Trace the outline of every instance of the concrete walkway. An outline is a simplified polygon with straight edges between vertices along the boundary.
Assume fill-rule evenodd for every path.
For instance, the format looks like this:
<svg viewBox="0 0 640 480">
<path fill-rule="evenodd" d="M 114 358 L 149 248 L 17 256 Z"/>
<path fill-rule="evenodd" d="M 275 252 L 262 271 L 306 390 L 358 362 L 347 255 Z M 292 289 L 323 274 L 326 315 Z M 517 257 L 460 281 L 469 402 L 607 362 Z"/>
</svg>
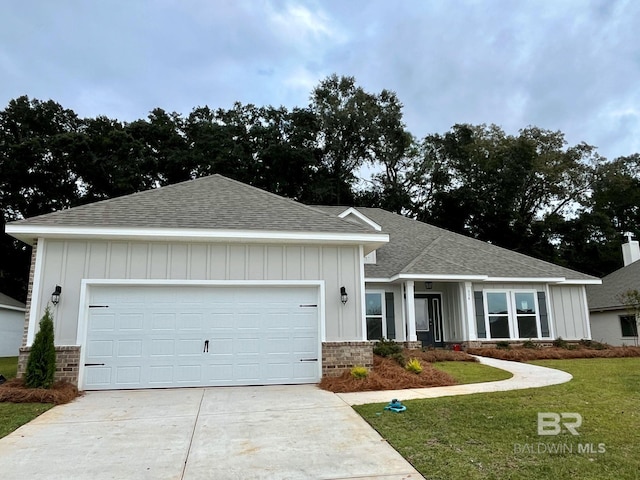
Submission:
<svg viewBox="0 0 640 480">
<path fill-rule="evenodd" d="M 396 390 L 336 394 L 350 405 L 356 405 L 388 402 L 395 398 L 400 400 L 421 399 L 470 394 L 536 388 L 565 383 L 573 378 L 571 374 L 559 370 L 523 363 L 476 356 L 482 364 L 508 371 L 513 374 L 512 378 L 501 381 L 451 386 Z"/>
<path fill-rule="evenodd" d="M 121 479 L 177 480 L 276 479 L 339 479 L 416 480 L 424 478 L 349 406 L 334 394 L 321 390 L 315 385 L 195 388 L 91 392 L 71 403 L 54 408 L 0 440 L 0 479 L 5 480 L 43 479 L 52 480 L 88 479 L 94 480 Z"/>
</svg>

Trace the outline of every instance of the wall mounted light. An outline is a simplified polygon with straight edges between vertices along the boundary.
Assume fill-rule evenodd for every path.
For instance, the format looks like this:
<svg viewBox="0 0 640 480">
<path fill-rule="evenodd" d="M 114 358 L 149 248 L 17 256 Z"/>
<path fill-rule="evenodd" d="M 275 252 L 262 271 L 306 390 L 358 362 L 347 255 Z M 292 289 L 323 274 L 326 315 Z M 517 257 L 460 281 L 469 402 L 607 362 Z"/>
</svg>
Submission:
<svg viewBox="0 0 640 480">
<path fill-rule="evenodd" d="M 54 291 L 51 295 L 51 301 L 53 305 L 57 305 L 58 304 L 60 300 L 61 290 L 61 286 L 57 285 L 56 286 Z"/>
<path fill-rule="evenodd" d="M 341 301 L 343 305 L 347 303 L 348 299 L 348 295 L 345 287 L 343 285 L 340 289 L 340 295 Z"/>
<path fill-rule="evenodd" d="M 425 282 L 425 289 L 427 290 L 431 290 L 432 288 L 432 282 Z"/>
</svg>

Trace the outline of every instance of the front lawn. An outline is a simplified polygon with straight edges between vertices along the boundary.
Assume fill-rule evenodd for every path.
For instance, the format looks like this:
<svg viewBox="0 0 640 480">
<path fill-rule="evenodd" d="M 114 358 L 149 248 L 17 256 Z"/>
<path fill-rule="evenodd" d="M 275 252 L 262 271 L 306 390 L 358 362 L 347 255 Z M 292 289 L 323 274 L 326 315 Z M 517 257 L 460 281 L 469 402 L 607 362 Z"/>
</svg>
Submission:
<svg viewBox="0 0 640 480">
<path fill-rule="evenodd" d="M 434 368 L 445 372 L 452 376 L 458 384 L 465 384 L 505 380 L 512 377 L 512 373 L 503 370 L 478 363 L 470 362 L 461 362 L 449 361 L 447 362 L 437 362 L 432 364 Z"/>
<path fill-rule="evenodd" d="M 481 479 L 639 479 L 640 465 L 640 358 L 617 358 L 612 359 L 549 360 L 532 363 L 568 371 L 575 377 L 570 383 L 538 389 L 406 401 L 407 411 L 400 414 L 383 411 L 383 403 L 353 407 L 428 479 L 464 478 L 468 480 Z M 582 424 L 573 436 L 565 427 L 559 435 L 538 435 L 538 412 L 576 413 L 582 416 Z M 545 432 L 551 434 L 553 429 L 547 426 Z M 573 418 L 566 418 L 567 423 L 573 422 Z"/>
<path fill-rule="evenodd" d="M 29 422 L 41 414 L 53 407 L 53 404 L 33 403 L 20 403 L 0 402 L 0 438 L 4 437 L 21 426 Z M 0 357 L 0 372 L 8 379 L 15 377 L 17 369 L 17 357 Z"/>
</svg>

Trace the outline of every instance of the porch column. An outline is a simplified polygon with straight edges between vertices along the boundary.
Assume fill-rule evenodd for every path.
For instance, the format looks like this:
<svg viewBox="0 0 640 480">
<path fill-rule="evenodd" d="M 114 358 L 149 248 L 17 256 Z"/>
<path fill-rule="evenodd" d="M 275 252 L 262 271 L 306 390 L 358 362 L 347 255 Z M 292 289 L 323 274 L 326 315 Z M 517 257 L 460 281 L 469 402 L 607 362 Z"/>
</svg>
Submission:
<svg viewBox="0 0 640 480">
<path fill-rule="evenodd" d="M 467 341 L 474 341 L 478 339 L 477 335 L 476 320 L 474 303 L 472 282 L 464 282 L 464 301 L 465 309 L 464 314 L 466 318 L 467 322 L 467 328 L 468 332 Z"/>
<path fill-rule="evenodd" d="M 416 328 L 415 310 L 414 293 L 414 281 L 409 280 L 405 282 L 405 295 L 406 309 L 407 337 L 407 341 L 417 341 Z"/>
</svg>

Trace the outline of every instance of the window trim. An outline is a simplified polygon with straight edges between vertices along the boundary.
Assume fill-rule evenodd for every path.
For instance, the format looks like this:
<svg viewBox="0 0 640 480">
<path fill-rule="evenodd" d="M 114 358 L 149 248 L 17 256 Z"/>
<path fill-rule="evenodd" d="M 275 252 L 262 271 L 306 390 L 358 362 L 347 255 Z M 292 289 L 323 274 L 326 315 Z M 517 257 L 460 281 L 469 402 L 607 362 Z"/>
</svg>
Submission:
<svg viewBox="0 0 640 480">
<path fill-rule="evenodd" d="M 619 324 L 621 329 L 621 337 L 623 338 L 636 339 L 638 338 L 638 320 L 635 315 L 631 314 L 627 314 L 625 315 L 620 315 L 618 316 L 619 320 Z M 622 327 L 623 318 L 627 318 L 631 319 L 631 325 L 635 325 L 635 331 L 636 331 L 635 335 L 624 335 L 624 331 Z"/>
<path fill-rule="evenodd" d="M 485 327 L 486 336 L 485 340 L 527 340 L 531 338 L 542 340 L 541 334 L 542 334 L 540 315 L 540 311 L 538 299 L 537 290 L 529 289 L 483 289 L 483 303 Z M 507 305 L 507 318 L 509 330 L 509 337 L 493 337 L 491 334 L 487 293 L 502 293 L 506 295 Z M 516 299 L 516 294 L 526 293 L 532 295 L 535 307 L 535 316 L 537 335 L 536 337 L 521 337 L 518 324 L 518 317 Z M 533 316 L 530 314 L 523 314 L 523 316 Z"/>
</svg>

